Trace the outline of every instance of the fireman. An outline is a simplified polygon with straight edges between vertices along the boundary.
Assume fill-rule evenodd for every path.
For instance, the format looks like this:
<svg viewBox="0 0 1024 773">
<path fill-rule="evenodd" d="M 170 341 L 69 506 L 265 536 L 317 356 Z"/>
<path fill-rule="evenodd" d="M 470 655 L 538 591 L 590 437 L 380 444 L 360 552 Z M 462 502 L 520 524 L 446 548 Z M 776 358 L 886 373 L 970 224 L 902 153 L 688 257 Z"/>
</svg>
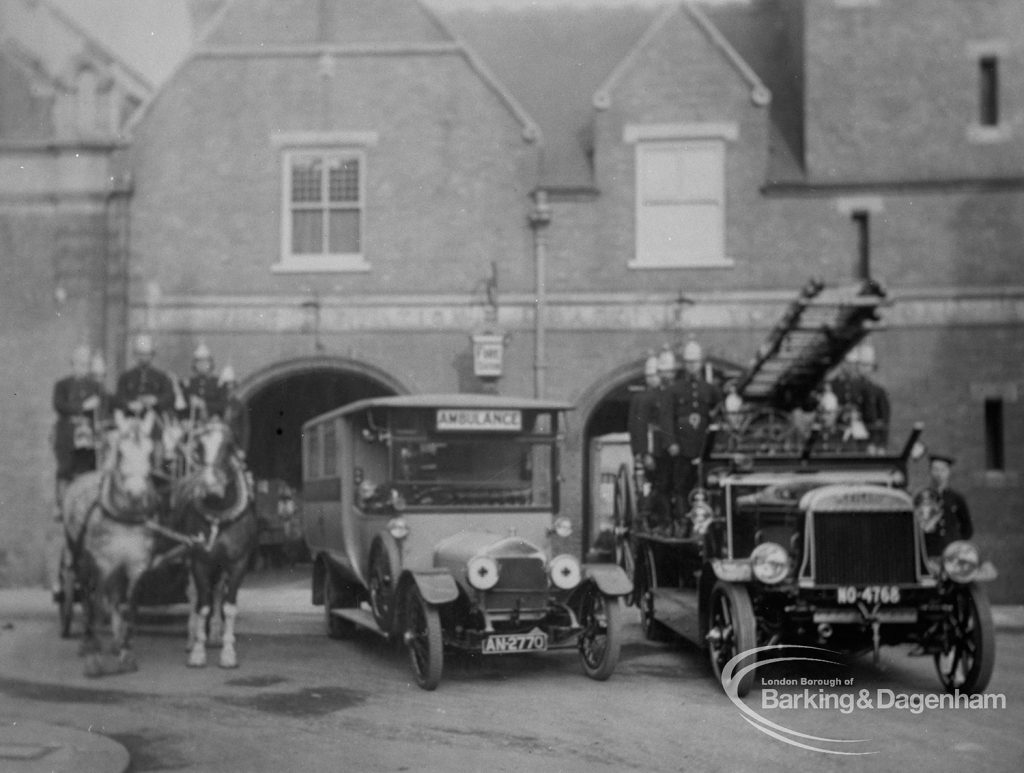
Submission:
<svg viewBox="0 0 1024 773">
<path fill-rule="evenodd" d="M 681 520 L 687 511 L 690 493 L 698 483 L 699 473 L 697 463 L 702 455 L 712 412 L 716 410 L 722 399 L 721 391 L 717 386 L 707 381 L 703 372 L 704 359 L 702 349 L 696 341 L 691 339 L 685 346 L 683 352 L 683 369 L 678 379 L 671 387 L 665 428 L 672 439 L 667 451 L 672 460 L 672 489 L 675 499 L 675 516 Z"/>
<path fill-rule="evenodd" d="M 646 360 L 644 369 L 645 387 L 640 391 L 633 392 L 630 399 L 628 417 L 628 427 L 630 438 L 630 445 L 635 467 L 644 469 L 649 479 L 654 467 L 656 452 L 653 441 L 652 425 L 657 426 L 658 403 L 661 381 L 658 370 L 658 359 L 652 352 Z"/>
<path fill-rule="evenodd" d="M 930 556 L 940 556 L 947 545 L 954 541 L 970 539 L 973 534 L 973 524 L 967 503 L 964 497 L 949 485 L 955 459 L 947 454 L 932 453 L 929 458 L 930 485 L 915 496 L 915 503 L 925 535 L 926 554 Z"/>
<path fill-rule="evenodd" d="M 889 426 L 891 415 L 891 407 L 887 390 L 873 379 L 877 369 L 877 360 L 874 347 L 869 343 L 863 343 L 859 349 L 857 361 L 859 372 L 862 382 L 864 406 L 863 417 L 869 436 L 869 452 L 882 453 L 888 445 Z"/>
<path fill-rule="evenodd" d="M 226 408 L 226 392 L 214 372 L 214 360 L 209 347 L 204 343 L 199 343 L 193 354 L 191 376 L 184 386 L 184 395 L 191 417 L 201 420 L 217 417 L 224 420 Z"/>
<path fill-rule="evenodd" d="M 79 474 L 95 469 L 96 462 L 95 435 L 96 413 L 103 408 L 103 388 L 89 373 L 90 351 L 87 346 L 78 346 L 71 357 L 72 374 L 55 382 L 52 403 L 58 417 L 54 426 L 53 445 L 56 461 L 56 479 L 55 483 L 56 517 L 60 518 L 63 495 L 70 481 Z"/>
<path fill-rule="evenodd" d="M 152 338 L 147 334 L 140 334 L 134 341 L 133 350 L 136 360 L 136 365 L 123 373 L 118 379 L 115 399 L 118 406 L 136 415 L 140 415 L 148 409 L 154 410 L 159 414 L 169 413 L 175 406 L 175 392 L 171 377 L 152 364 L 155 356 L 155 349 Z"/>
</svg>

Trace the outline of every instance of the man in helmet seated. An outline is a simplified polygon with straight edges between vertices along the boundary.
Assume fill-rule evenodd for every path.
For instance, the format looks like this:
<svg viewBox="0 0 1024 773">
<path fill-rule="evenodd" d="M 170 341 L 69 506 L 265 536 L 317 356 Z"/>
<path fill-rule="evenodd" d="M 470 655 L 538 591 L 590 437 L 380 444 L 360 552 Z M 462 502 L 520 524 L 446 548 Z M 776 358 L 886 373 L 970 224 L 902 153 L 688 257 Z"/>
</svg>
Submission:
<svg viewBox="0 0 1024 773">
<path fill-rule="evenodd" d="M 211 351 L 204 343 L 200 343 L 194 352 L 192 363 L 192 375 L 183 387 L 189 417 L 195 421 L 202 422 L 211 418 L 225 419 L 226 403 L 226 393 L 214 372 L 214 363 Z"/>
<path fill-rule="evenodd" d="M 141 333 L 135 340 L 133 348 L 136 364 L 120 376 L 117 383 L 115 398 L 117 406 L 134 415 L 140 415 L 149 410 L 153 410 L 162 415 L 173 410 L 175 401 L 174 389 L 170 376 L 153 366 L 155 350 L 151 336 Z"/>
</svg>

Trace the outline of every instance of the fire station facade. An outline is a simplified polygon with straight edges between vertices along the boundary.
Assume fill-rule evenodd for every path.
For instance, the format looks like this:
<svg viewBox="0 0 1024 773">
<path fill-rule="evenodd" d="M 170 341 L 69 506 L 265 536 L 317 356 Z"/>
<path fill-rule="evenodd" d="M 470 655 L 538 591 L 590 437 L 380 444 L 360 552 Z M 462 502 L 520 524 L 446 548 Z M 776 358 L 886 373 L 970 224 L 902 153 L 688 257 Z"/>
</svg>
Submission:
<svg viewBox="0 0 1024 773">
<path fill-rule="evenodd" d="M 915 421 L 925 422 L 928 446 L 958 455 L 956 483 L 971 503 L 978 540 L 1003 573 L 991 590 L 996 601 L 1019 600 L 1024 532 L 1016 515 L 1024 422 L 1018 399 L 1024 338 L 1024 7 L 1011 0 L 972 3 L 970 13 L 954 0 L 775 0 L 726 4 L 622 2 L 479 7 L 451 0 L 236 1 L 215 15 L 190 56 L 137 118 L 116 172 L 131 180 L 128 224 L 121 236 L 131 260 L 125 323 L 107 328 L 103 344 L 123 360 L 131 334 L 150 330 L 158 343 L 158 364 L 183 375 L 200 340 L 240 375 L 252 423 L 248 454 L 256 476 L 297 481 L 300 424 L 313 415 L 366 395 L 479 390 L 563 398 L 577 405 L 567 429 L 562 506 L 584 534 L 595 506 L 590 450 L 595 438 L 624 429 L 627 386 L 639 380 L 647 351 L 695 335 L 709 355 L 744 364 L 797 289 L 813 276 L 838 285 L 875 277 L 894 300 L 873 340 L 894 408 L 893 438 L 902 439 Z M 487 362 L 474 359 L 474 336 L 486 344 Z"/>
</svg>

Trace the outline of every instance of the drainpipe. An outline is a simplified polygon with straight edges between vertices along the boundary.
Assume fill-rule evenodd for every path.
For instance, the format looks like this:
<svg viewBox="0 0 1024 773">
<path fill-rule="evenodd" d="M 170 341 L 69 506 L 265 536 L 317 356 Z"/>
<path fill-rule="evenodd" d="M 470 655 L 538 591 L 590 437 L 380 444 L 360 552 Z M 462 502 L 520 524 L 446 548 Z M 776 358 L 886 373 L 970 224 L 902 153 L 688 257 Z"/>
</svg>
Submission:
<svg viewBox="0 0 1024 773">
<path fill-rule="evenodd" d="M 534 235 L 535 277 L 535 355 L 534 362 L 535 380 L 534 393 L 536 398 L 545 397 L 545 382 L 546 360 L 545 343 L 546 330 L 545 326 L 546 302 L 546 257 L 547 248 L 545 229 L 550 223 L 552 218 L 552 211 L 547 199 L 546 190 L 537 190 L 534 194 L 534 205 L 528 216 L 529 223 Z"/>
</svg>

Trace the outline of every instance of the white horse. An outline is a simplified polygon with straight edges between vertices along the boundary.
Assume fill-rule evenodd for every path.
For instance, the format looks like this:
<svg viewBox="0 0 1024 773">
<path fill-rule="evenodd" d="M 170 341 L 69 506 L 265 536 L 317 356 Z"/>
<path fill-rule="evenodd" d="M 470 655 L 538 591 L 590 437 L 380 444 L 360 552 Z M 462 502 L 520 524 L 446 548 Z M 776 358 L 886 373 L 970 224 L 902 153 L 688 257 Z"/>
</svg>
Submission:
<svg viewBox="0 0 1024 773">
<path fill-rule="evenodd" d="M 66 538 L 71 546 L 76 575 L 85 591 L 83 598 L 86 628 L 81 653 L 89 655 L 84 668 L 87 676 L 137 670 L 137 663 L 130 649 L 131 627 L 134 615 L 134 592 L 139 580 L 152 562 L 155 536 L 145 523 L 157 513 L 158 498 L 151 479 L 155 444 L 151 436 L 156 415 L 149 411 L 143 419 L 128 418 L 116 411 L 115 420 L 116 430 L 110 435 L 102 469 L 79 476 L 69 485 L 62 502 L 62 517 Z M 111 639 L 101 643 L 96 636 L 96 625 L 110 619 Z"/>
</svg>

